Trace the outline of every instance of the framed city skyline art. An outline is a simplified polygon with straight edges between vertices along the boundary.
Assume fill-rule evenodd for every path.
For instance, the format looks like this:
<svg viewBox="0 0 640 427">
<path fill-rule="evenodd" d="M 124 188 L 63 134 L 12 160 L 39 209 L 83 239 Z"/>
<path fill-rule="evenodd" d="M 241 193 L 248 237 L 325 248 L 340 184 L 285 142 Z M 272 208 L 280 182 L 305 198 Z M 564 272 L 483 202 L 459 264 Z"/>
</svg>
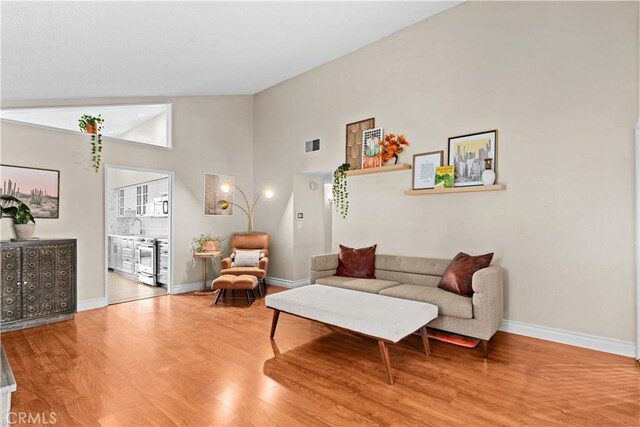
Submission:
<svg viewBox="0 0 640 427">
<path fill-rule="evenodd" d="M 492 168 L 497 175 L 497 130 L 492 130 L 483 132 L 464 135 L 449 138 L 448 143 L 448 164 L 455 167 L 455 173 L 454 186 L 457 187 L 483 185 L 482 180 L 482 173 L 485 168 L 485 159 L 489 158 L 493 159 Z"/>
</svg>

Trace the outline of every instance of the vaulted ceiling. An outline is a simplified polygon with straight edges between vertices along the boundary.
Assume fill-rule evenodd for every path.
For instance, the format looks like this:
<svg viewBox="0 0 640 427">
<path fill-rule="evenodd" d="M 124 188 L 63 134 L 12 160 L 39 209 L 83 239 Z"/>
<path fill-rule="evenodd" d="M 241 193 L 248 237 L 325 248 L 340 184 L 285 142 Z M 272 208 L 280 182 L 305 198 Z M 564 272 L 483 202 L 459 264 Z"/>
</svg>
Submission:
<svg viewBox="0 0 640 427">
<path fill-rule="evenodd" d="M 253 94 L 362 47 L 403 28 L 456 5 L 461 2 L 419 2 L 407 1 L 385 2 L 165 2 L 158 1 L 122 2 L 113 1 L 91 2 L 8 2 L 4 1 L 1 12 L 1 95 L 4 100 L 108 97 Z"/>
</svg>

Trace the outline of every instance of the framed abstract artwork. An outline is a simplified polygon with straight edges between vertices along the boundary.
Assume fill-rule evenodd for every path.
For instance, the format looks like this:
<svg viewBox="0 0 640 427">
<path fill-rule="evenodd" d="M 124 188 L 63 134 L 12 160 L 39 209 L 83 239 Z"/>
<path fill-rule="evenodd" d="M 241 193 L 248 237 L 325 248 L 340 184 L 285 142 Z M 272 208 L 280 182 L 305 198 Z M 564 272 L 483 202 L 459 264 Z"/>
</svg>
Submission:
<svg viewBox="0 0 640 427">
<path fill-rule="evenodd" d="M 231 187 L 229 192 L 225 193 L 222 189 L 222 185 L 227 182 L 232 184 L 234 183 L 234 177 L 229 175 L 223 175 L 211 173 L 204 173 L 204 215 L 209 216 L 218 216 L 216 215 L 228 216 L 233 215 L 234 206 L 231 204 L 225 209 L 219 206 L 218 202 L 224 200 L 233 203 L 233 185 Z"/>
<path fill-rule="evenodd" d="M 383 128 L 375 128 L 363 131 L 362 154 L 362 169 L 381 167 L 382 163 L 381 147 L 379 143 L 383 141 L 384 135 Z"/>
<path fill-rule="evenodd" d="M 496 173 L 497 161 L 496 163 L 497 145 L 497 130 L 489 131 L 458 136 L 449 138 L 448 149 L 448 164 L 455 167 L 455 180 L 454 185 L 457 187 L 483 185 L 482 180 L 482 173 L 485 169 L 485 159 L 493 159 L 492 166 L 492 170 Z"/>
<path fill-rule="evenodd" d="M 34 218 L 59 218 L 59 182 L 60 172 L 56 170 L 28 167 L 9 165 L 0 165 L 0 181 L 2 181 L 2 195 L 7 195 L 15 197 L 28 205 Z"/>
<path fill-rule="evenodd" d="M 367 130 L 375 127 L 375 117 L 352 123 L 346 125 L 346 158 L 345 162 L 349 164 L 351 170 L 362 168 L 362 142 L 363 132 Z"/>
<path fill-rule="evenodd" d="M 437 168 L 443 165 L 444 159 L 444 151 L 438 151 L 415 154 L 413 157 L 413 184 L 412 188 L 415 190 L 422 189 L 427 189 L 434 188 L 435 184 L 435 173 Z"/>
</svg>

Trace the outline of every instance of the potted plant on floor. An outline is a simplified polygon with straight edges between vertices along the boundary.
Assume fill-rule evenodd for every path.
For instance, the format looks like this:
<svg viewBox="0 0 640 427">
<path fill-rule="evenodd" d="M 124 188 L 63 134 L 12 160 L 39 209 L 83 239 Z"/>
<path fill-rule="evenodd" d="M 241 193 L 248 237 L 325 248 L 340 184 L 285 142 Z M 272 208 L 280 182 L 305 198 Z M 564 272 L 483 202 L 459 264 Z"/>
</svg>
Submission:
<svg viewBox="0 0 640 427">
<path fill-rule="evenodd" d="M 102 145 L 102 136 L 101 132 L 103 127 L 104 120 L 99 113 L 98 117 L 87 115 L 83 115 L 79 120 L 79 129 L 83 132 L 91 135 L 91 143 L 92 161 L 93 167 L 96 173 L 99 171 L 101 161 Z"/>
<path fill-rule="evenodd" d="M 194 251 L 198 253 L 205 252 L 214 252 L 218 250 L 220 243 L 226 240 L 227 236 L 217 237 L 207 233 L 196 237 L 192 240 L 193 246 Z"/>
<path fill-rule="evenodd" d="M 6 195 L 1 196 L 2 203 L 1 207 L 0 217 L 7 216 L 11 217 L 13 221 L 13 228 L 15 236 L 19 240 L 32 240 L 35 228 L 35 221 L 28 206 L 15 197 Z"/>
</svg>

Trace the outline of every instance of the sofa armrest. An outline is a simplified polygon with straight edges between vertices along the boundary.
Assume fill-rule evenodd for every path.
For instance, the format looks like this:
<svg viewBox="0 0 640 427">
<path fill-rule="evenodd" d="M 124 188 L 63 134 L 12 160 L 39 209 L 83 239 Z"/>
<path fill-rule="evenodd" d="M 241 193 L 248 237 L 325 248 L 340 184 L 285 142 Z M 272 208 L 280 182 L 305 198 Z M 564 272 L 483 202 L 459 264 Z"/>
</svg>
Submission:
<svg viewBox="0 0 640 427">
<path fill-rule="evenodd" d="M 232 259 L 229 257 L 228 257 L 221 260 L 221 269 L 226 269 L 230 268 L 232 263 Z"/>
<path fill-rule="evenodd" d="M 315 255 L 311 257 L 311 265 L 310 284 L 315 284 L 316 279 L 323 277 L 331 276 L 335 275 L 338 265 L 338 254 L 325 254 L 321 255 Z"/>
<path fill-rule="evenodd" d="M 474 293 L 472 298 L 473 308 L 473 318 L 487 323 L 494 333 L 501 325 L 503 318 L 503 307 L 504 303 L 503 296 L 503 281 L 504 271 L 501 267 L 495 266 L 491 266 L 480 270 L 475 273 L 472 278 L 472 286 Z"/>
<path fill-rule="evenodd" d="M 269 258 L 265 256 L 265 257 L 260 258 L 258 267 L 265 272 L 265 276 L 266 276 L 268 269 Z"/>
</svg>

